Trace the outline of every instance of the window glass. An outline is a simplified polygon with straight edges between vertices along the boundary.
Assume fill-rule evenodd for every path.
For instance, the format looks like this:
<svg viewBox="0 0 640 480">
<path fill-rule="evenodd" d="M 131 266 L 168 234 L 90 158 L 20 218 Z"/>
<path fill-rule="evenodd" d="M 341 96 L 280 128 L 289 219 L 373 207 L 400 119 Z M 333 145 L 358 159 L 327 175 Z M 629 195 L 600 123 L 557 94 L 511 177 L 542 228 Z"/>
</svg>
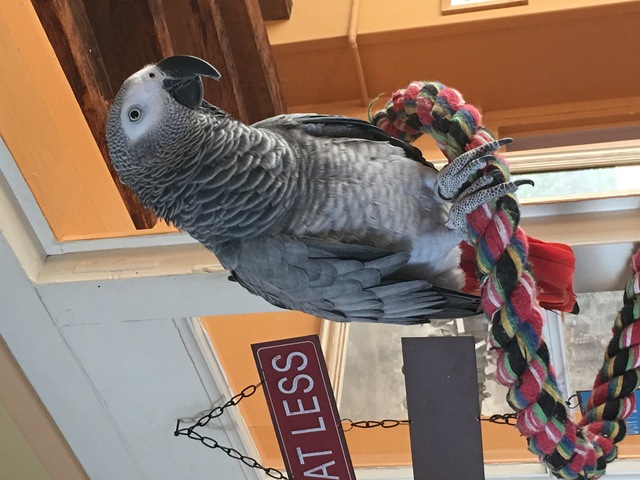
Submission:
<svg viewBox="0 0 640 480">
<path fill-rule="evenodd" d="M 632 193 L 640 193 L 640 165 L 629 165 L 625 166 L 597 168 L 521 174 L 513 175 L 513 179 L 530 179 L 535 182 L 535 186 L 524 186 L 518 190 L 517 195 L 519 199 L 525 199 L 545 197 L 552 197 L 570 195 L 583 195 L 627 192 Z"/>
</svg>

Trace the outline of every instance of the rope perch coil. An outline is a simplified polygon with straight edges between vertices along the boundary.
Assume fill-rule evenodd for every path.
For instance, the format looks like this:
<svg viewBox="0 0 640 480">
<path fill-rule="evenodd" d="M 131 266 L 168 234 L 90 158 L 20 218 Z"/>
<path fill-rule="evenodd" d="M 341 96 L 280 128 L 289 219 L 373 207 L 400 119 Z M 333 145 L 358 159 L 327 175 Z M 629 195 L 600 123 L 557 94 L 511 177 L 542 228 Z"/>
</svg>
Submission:
<svg viewBox="0 0 640 480">
<path fill-rule="evenodd" d="M 624 419 L 632 412 L 635 404 L 634 391 L 639 385 L 640 347 L 640 252 L 634 256 L 633 268 L 634 275 L 627 285 L 624 297 L 624 306 L 615 321 L 612 339 L 607 349 L 603 366 L 596 379 L 593 392 L 580 425 L 575 424 L 568 412 L 551 366 L 548 349 L 542 338 L 544 315 L 536 297 L 536 287 L 527 258 L 529 249 L 526 235 L 519 226 L 520 214 L 518 203 L 514 195 L 509 195 L 484 205 L 467 216 L 469 242 L 475 249 L 478 278 L 480 282 L 483 309 L 491 324 L 490 343 L 496 354 L 498 380 L 509 388 L 507 401 L 517 414 L 516 426 L 527 439 L 530 450 L 544 462 L 556 477 L 570 479 L 594 479 L 604 475 L 607 463 L 616 459 L 618 443 L 626 434 Z M 376 113 L 369 121 L 398 138 L 411 142 L 424 133 L 430 134 L 449 161 L 466 151 L 494 140 L 493 135 L 483 126 L 480 111 L 466 103 L 459 92 L 438 82 L 413 82 L 405 89 L 396 91 L 383 110 Z M 494 171 L 504 182 L 510 176 L 507 164 L 496 154 L 484 171 Z"/>
</svg>

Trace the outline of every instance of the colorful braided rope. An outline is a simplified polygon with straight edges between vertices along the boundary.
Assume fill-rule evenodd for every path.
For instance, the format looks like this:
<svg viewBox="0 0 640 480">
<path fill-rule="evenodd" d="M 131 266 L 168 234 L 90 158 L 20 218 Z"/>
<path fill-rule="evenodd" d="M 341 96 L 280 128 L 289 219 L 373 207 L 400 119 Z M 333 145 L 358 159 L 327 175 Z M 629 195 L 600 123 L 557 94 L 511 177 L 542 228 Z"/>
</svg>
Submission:
<svg viewBox="0 0 640 480">
<path fill-rule="evenodd" d="M 595 382 L 594 391 L 580 426 L 576 425 L 568 412 L 550 363 L 549 352 L 542 338 L 543 312 L 536 299 L 536 286 L 527 260 L 528 246 L 525 234 L 519 227 L 519 206 L 513 194 L 484 205 L 468 215 L 469 237 L 467 241 L 476 249 L 477 274 L 480 279 L 483 310 L 491 323 L 490 342 L 497 356 L 498 380 L 509 388 L 507 401 L 517 414 L 517 427 L 528 440 L 529 449 L 543 461 L 556 477 L 570 479 L 596 479 L 605 473 L 606 464 L 617 457 L 616 445 L 626 434 L 624 419 L 632 412 L 635 398 L 633 394 L 639 383 L 640 347 L 640 252 L 634 258 L 634 275 L 627 285 L 623 307 L 613 327 L 613 338 L 606 352 L 604 364 Z M 482 118 L 477 109 L 465 103 L 460 93 L 437 82 L 413 82 L 405 89 L 395 92 L 385 108 L 371 117 L 370 121 L 396 137 L 411 142 L 424 133 L 430 134 L 450 161 L 462 153 L 492 140 L 492 134 L 481 125 Z M 484 171 L 497 170 L 505 180 L 509 178 L 509 168 L 498 154 Z"/>
</svg>

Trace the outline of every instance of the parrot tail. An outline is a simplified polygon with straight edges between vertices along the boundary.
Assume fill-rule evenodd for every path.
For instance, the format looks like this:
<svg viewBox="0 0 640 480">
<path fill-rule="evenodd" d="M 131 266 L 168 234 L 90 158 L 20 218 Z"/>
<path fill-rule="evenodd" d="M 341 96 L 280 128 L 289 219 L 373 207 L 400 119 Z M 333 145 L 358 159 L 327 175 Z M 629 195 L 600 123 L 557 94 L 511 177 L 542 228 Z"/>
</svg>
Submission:
<svg viewBox="0 0 640 480">
<path fill-rule="evenodd" d="M 462 318 L 482 314 L 481 299 L 477 294 L 460 292 L 433 286 L 433 290 L 441 294 L 446 301 L 442 306 L 442 312 L 431 315 L 430 319 L 441 319 Z"/>
<path fill-rule="evenodd" d="M 538 290 L 537 294 L 540 305 L 546 309 L 578 314 L 579 308 L 573 288 L 573 277 L 575 270 L 575 257 L 571 247 L 565 244 L 546 242 L 527 236 L 527 240 L 529 244 L 529 253 L 528 257 Z M 479 294 L 480 288 L 476 272 L 475 249 L 464 241 L 460 245 L 462 251 L 461 266 L 465 274 L 465 285 L 463 290 L 468 293 Z"/>
</svg>

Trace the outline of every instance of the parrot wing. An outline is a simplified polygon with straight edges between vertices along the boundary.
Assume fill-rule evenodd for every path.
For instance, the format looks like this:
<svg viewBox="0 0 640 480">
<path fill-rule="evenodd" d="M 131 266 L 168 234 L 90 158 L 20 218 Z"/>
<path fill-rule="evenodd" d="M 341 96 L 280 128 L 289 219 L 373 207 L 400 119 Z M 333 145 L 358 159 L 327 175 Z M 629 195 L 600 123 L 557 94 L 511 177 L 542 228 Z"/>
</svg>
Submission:
<svg viewBox="0 0 640 480">
<path fill-rule="evenodd" d="M 234 279 L 251 292 L 282 308 L 303 311 L 329 320 L 373 322 L 401 324 L 425 323 L 434 318 L 453 318 L 478 314 L 480 306 L 478 298 L 473 296 L 436 288 L 425 280 L 403 280 L 393 276 L 409 259 L 409 253 L 397 253 L 366 246 L 279 235 L 273 235 L 267 238 L 244 240 L 228 244 L 219 251 L 219 256 L 228 263 Z"/>
<path fill-rule="evenodd" d="M 383 130 L 366 121 L 354 118 L 330 115 L 312 114 L 286 114 L 267 119 L 253 124 L 253 127 L 274 130 L 288 130 L 297 128 L 312 136 L 361 139 L 379 142 L 385 142 L 402 149 L 408 158 L 435 169 L 434 165 L 424 159 L 420 150 L 412 145 L 392 136 Z"/>
</svg>

